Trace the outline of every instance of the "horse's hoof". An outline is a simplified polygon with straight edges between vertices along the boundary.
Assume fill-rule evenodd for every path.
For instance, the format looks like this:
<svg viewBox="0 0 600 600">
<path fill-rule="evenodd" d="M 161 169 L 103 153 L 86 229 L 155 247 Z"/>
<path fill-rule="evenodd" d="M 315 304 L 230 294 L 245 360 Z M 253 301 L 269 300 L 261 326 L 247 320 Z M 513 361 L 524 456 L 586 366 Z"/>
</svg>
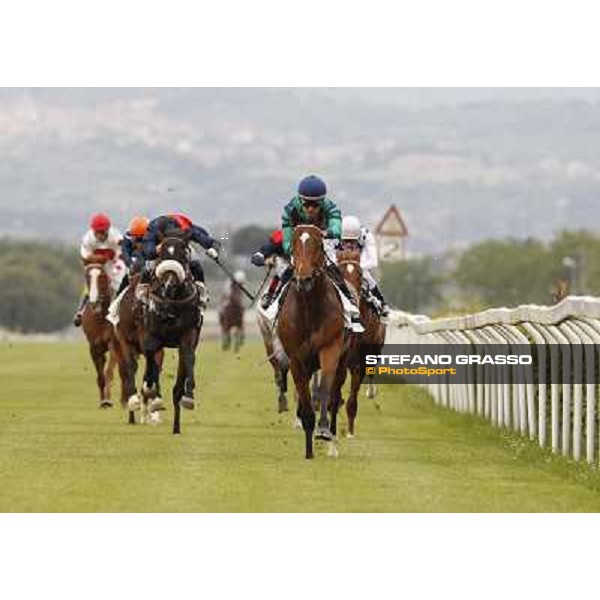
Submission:
<svg viewBox="0 0 600 600">
<path fill-rule="evenodd" d="M 102 409 L 112 408 L 113 406 L 113 402 L 109 399 L 105 399 L 101 401 L 99 407 Z"/>
<path fill-rule="evenodd" d="M 156 425 L 161 423 L 161 416 L 159 411 L 154 411 L 156 412 L 151 412 L 149 416 L 149 423 L 153 425 Z"/>
<path fill-rule="evenodd" d="M 354 438 L 354 434 L 350 432 L 349 431 L 346 435 L 347 438 L 350 439 Z"/>
<path fill-rule="evenodd" d="M 331 441 L 329 444 L 328 451 L 328 456 L 331 457 L 336 458 L 339 456 L 339 452 L 335 441 Z"/>
<path fill-rule="evenodd" d="M 195 402 L 194 399 L 189 397 L 184 396 L 180 399 L 179 403 L 181 407 L 188 410 L 194 410 L 195 406 Z"/>
<path fill-rule="evenodd" d="M 322 427 L 318 427 L 316 430 L 315 435 L 315 439 L 327 441 L 331 441 L 335 438 L 334 437 L 332 433 L 329 429 L 330 428 Z"/>
<path fill-rule="evenodd" d="M 127 405 L 127 407 L 129 411 L 134 412 L 139 411 L 141 408 L 142 403 L 140 398 L 136 395 L 132 395 L 128 400 Z"/>
<path fill-rule="evenodd" d="M 152 413 L 165 410 L 164 404 L 162 398 L 158 396 L 152 400 L 149 404 L 148 406 L 148 410 Z"/>
</svg>

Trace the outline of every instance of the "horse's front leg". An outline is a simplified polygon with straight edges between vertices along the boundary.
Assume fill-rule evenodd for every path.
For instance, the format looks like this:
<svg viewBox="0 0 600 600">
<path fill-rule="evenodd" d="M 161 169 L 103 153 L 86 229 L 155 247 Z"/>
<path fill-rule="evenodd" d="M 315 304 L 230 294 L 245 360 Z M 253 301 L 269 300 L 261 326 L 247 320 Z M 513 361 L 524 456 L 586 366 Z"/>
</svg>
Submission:
<svg viewBox="0 0 600 600">
<path fill-rule="evenodd" d="M 96 370 L 96 381 L 99 393 L 99 404 L 100 408 L 106 408 L 113 405 L 110 401 L 106 399 L 105 395 L 106 381 L 105 373 L 106 359 L 105 353 L 107 352 L 105 346 L 95 345 L 90 347 L 90 354 Z"/>
<path fill-rule="evenodd" d="M 159 377 L 160 373 L 158 363 L 156 357 L 157 350 L 154 348 L 145 350 L 144 354 L 146 361 L 146 367 L 143 382 L 143 389 L 144 401 L 149 411 L 151 412 L 162 409 L 162 399 L 158 396 L 159 382 Z M 148 400 L 152 400 L 152 403 L 148 405 Z"/>
<path fill-rule="evenodd" d="M 342 389 L 347 376 L 347 365 L 343 355 L 339 361 L 332 390 L 330 395 L 331 397 L 330 411 L 331 415 L 331 431 L 334 437 L 337 437 L 337 420 L 339 409 L 342 404 Z"/>
<path fill-rule="evenodd" d="M 346 408 L 348 423 L 348 437 L 353 437 L 355 432 L 355 421 L 358 409 L 358 395 L 361 384 L 362 377 L 361 376 L 361 367 L 354 365 L 351 370 L 351 385 Z"/>
<path fill-rule="evenodd" d="M 108 359 L 104 371 L 105 382 L 103 395 L 104 397 L 104 408 L 112 407 L 113 403 L 111 399 L 111 389 L 114 376 L 115 367 L 117 366 L 117 358 L 113 342 L 108 347 Z"/>
<path fill-rule="evenodd" d="M 179 404 L 184 408 L 191 410 L 195 408 L 194 392 L 195 388 L 195 376 L 194 372 L 195 364 L 195 344 L 190 334 L 183 340 L 179 352 L 179 360 L 183 365 L 184 378 L 183 391 L 183 395 Z"/>
<path fill-rule="evenodd" d="M 178 369 L 175 383 L 172 394 L 174 411 L 173 422 L 173 428 L 172 433 L 175 435 L 181 433 L 181 423 L 180 414 L 181 410 L 180 403 L 182 397 L 184 393 L 185 373 L 184 363 L 182 360 L 180 352 L 178 363 Z"/>
<path fill-rule="evenodd" d="M 341 356 L 342 341 L 341 337 L 335 340 L 328 346 L 319 352 L 319 357 L 321 368 L 320 401 L 320 417 L 316 437 L 329 441 L 333 443 L 335 437 L 329 427 L 328 416 L 328 408 L 333 405 L 336 400 L 333 396 L 334 391 L 339 360 Z M 330 448 L 330 454 L 337 455 L 337 449 L 332 445 Z"/>
<path fill-rule="evenodd" d="M 287 390 L 287 385 L 288 369 L 278 364 L 274 368 L 276 385 L 278 389 L 278 412 L 280 413 L 288 411 Z"/>
<path fill-rule="evenodd" d="M 309 386 L 310 380 L 310 375 L 306 372 L 302 363 L 296 360 L 291 360 L 291 369 L 298 396 L 298 402 L 297 417 L 301 420 L 303 429 L 305 434 L 305 459 L 314 459 L 313 448 L 313 435 L 315 427 L 315 414 L 311 399 Z"/>
</svg>

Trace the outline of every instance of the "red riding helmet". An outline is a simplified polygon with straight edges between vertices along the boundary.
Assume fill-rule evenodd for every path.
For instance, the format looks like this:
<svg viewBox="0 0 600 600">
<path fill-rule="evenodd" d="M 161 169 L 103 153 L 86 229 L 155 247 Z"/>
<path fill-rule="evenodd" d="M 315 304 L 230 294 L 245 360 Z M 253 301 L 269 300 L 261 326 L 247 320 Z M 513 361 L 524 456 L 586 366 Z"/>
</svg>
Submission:
<svg viewBox="0 0 600 600">
<path fill-rule="evenodd" d="M 90 221 L 90 228 L 95 232 L 105 232 L 109 230 L 111 225 L 111 222 L 108 216 L 102 213 L 97 214 L 93 215 Z"/>
<path fill-rule="evenodd" d="M 283 231 L 281 230 L 275 230 L 271 233 L 270 237 L 270 240 L 273 244 L 280 245 L 283 243 Z"/>
</svg>

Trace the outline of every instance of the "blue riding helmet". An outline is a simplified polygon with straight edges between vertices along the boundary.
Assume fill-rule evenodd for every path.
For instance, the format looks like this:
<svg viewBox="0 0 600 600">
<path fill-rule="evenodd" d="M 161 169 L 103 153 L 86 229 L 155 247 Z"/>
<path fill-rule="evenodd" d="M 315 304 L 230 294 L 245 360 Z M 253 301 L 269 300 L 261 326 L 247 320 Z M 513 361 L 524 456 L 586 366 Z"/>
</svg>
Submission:
<svg viewBox="0 0 600 600">
<path fill-rule="evenodd" d="M 322 179 L 315 175 L 309 175 L 301 180 L 298 186 L 298 194 L 301 199 L 319 200 L 323 200 L 327 194 L 327 190 L 325 182 Z"/>
</svg>

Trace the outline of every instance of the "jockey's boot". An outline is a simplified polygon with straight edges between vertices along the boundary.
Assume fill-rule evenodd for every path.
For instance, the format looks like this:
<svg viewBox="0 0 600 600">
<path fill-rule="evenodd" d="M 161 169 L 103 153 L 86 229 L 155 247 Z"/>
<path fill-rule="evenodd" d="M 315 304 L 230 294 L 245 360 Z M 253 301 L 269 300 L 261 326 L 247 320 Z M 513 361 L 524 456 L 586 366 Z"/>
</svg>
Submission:
<svg viewBox="0 0 600 600">
<path fill-rule="evenodd" d="M 201 310 L 206 308 L 210 299 L 208 291 L 203 281 L 194 281 L 197 287 L 200 306 Z"/>
<path fill-rule="evenodd" d="M 128 287 L 129 283 L 129 274 L 126 274 L 122 279 L 118 289 L 115 294 L 115 297 L 118 296 Z"/>
<path fill-rule="evenodd" d="M 276 275 L 271 281 L 268 290 L 263 295 L 261 299 L 261 304 L 262 308 L 266 310 L 277 295 L 278 290 L 281 279 Z"/>
<path fill-rule="evenodd" d="M 376 284 L 371 291 L 373 295 L 380 303 L 379 310 L 380 315 L 385 318 L 389 317 L 390 310 L 383 295 L 381 291 Z"/>
<path fill-rule="evenodd" d="M 82 323 L 82 316 L 90 296 L 86 293 L 80 299 L 77 307 L 76 312 L 73 318 L 73 325 L 76 327 L 80 327 Z"/>
</svg>

